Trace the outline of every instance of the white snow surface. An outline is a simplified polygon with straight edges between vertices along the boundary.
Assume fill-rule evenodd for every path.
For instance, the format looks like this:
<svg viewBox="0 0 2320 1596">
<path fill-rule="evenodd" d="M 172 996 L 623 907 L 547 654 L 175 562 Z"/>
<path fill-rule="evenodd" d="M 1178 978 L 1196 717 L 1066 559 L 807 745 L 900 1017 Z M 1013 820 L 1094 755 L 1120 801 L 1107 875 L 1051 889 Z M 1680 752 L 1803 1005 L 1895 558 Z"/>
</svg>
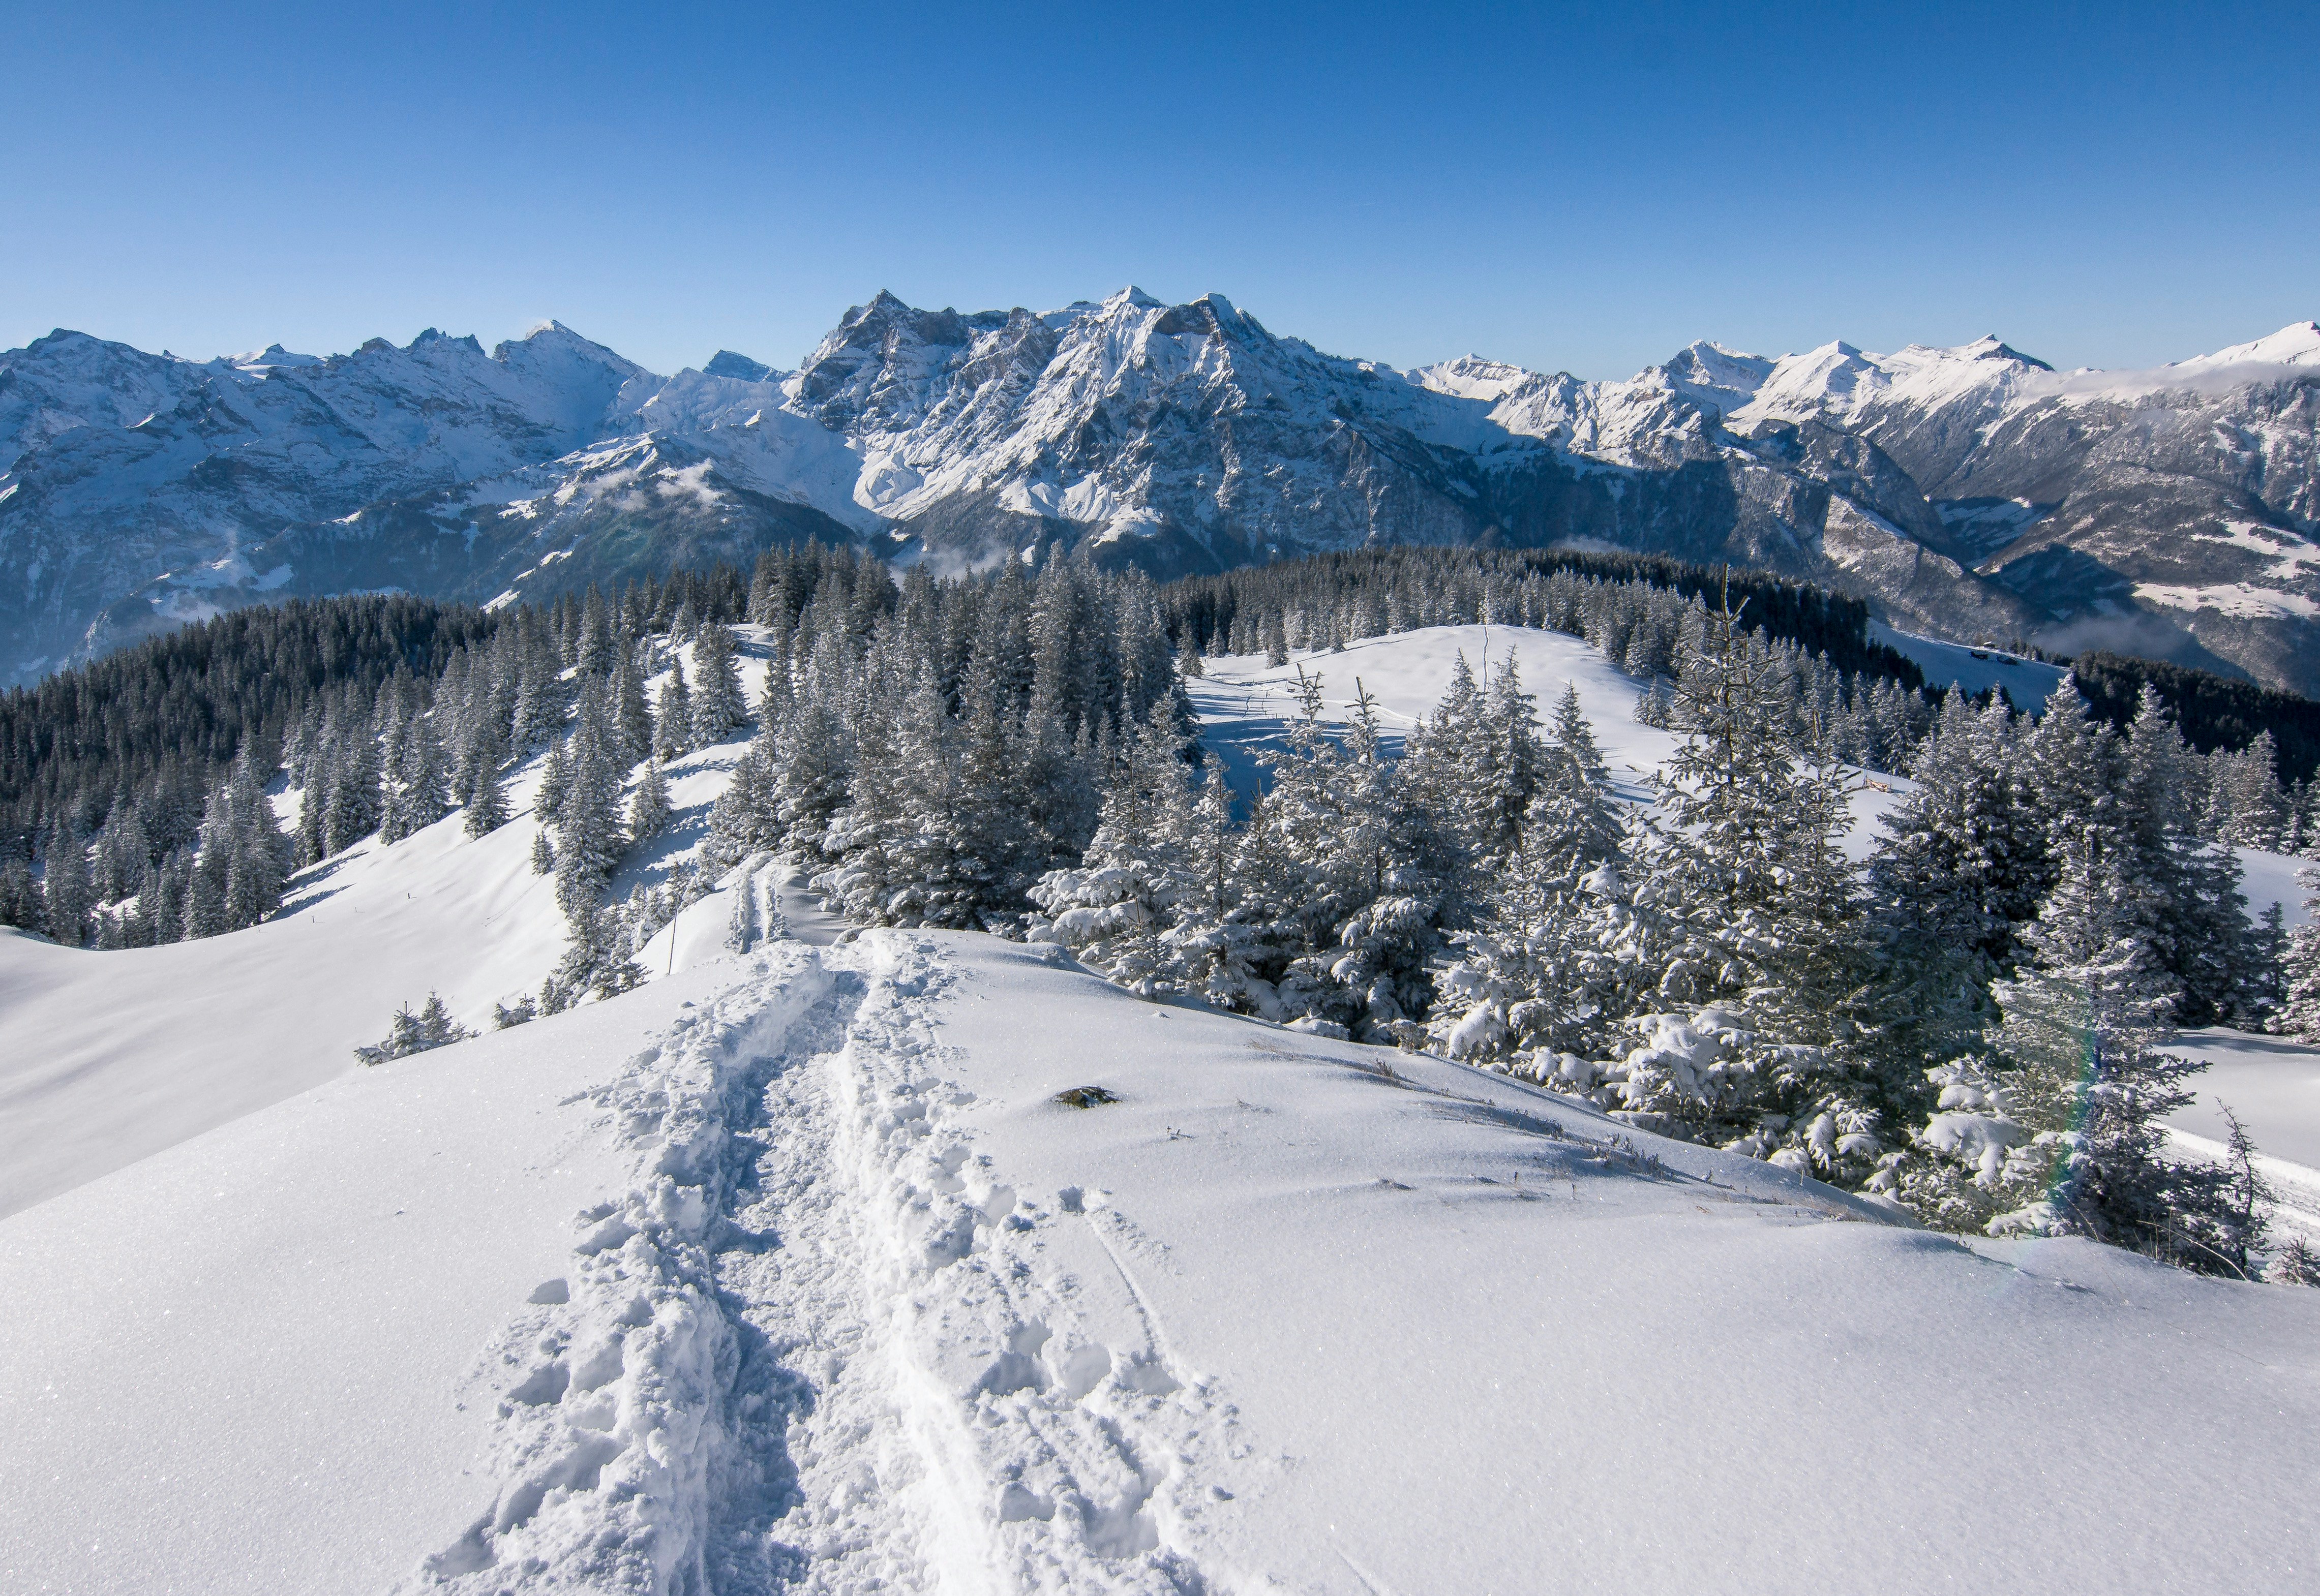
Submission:
<svg viewBox="0 0 2320 1596">
<path fill-rule="evenodd" d="M 281 918 L 226 936 L 96 955 L 0 929 L 0 1214 L 16 1210 L 347 1071 L 356 1045 L 378 1041 L 394 1009 L 439 990 L 464 1024 L 487 1027 L 493 1005 L 534 987 L 561 951 L 552 880 L 531 874 L 528 859 L 536 827 L 527 816 L 483 839 L 467 839 L 457 815 L 389 849 L 372 838 L 299 878 Z"/>
<path fill-rule="evenodd" d="M 2291 930 L 2307 923 L 2311 917 L 2306 906 L 2313 895 L 2297 882 L 2298 872 L 2315 868 L 2314 860 L 2243 847 L 2234 847 L 2243 869 L 2242 890 L 2247 901 L 2250 919 L 2261 922 L 2270 905 L 2278 903 L 2283 910 L 2285 926 Z"/>
<path fill-rule="evenodd" d="M 0 1223 L 0 1276 L 19 1307 L 0 1368 L 15 1427 L 0 1474 L 16 1522 L 0 1571 L 23 1591 L 421 1590 L 1498 1591 L 1982 1584 L 2293 1591 L 2320 1554 L 2303 1503 L 2320 1393 L 2320 1295 L 2200 1280 L 2080 1242 L 1961 1246 L 1766 1165 L 1639 1136 L 1654 1173 L 1586 1107 L 1459 1067 L 1137 1000 L 1054 957 L 981 936 L 878 933 L 824 952 L 792 942 L 697 967 L 633 996 L 340 1079 Z M 1052 1099 L 1092 1085 L 1119 1101 L 1083 1111 Z"/>
<path fill-rule="evenodd" d="M 2197 1089 L 2199 1100 L 2170 1123 L 2220 1143 L 2228 1132 L 2221 1110 L 2228 1105 L 2257 1136 L 2260 1150 L 2281 1160 L 2320 1172 L 2320 1050 L 2278 1037 L 2214 1027 L 2183 1032 L 2172 1051 L 2207 1062 L 2208 1069 L 2188 1083 Z"/>
<path fill-rule="evenodd" d="M 2256 1166 L 2272 1189 L 2271 1225 L 2275 1242 L 2300 1233 L 2308 1244 L 2320 1249 L 2320 1050 L 2282 1038 L 2216 1027 L 2183 1032 L 2171 1051 L 2204 1061 L 2208 1068 L 2188 1081 L 2197 1099 L 2168 1121 L 2170 1142 L 2180 1154 L 2212 1160 L 2224 1158 L 2229 1131 L 2224 1110 L 2230 1109 L 2256 1143 Z"/>
<path fill-rule="evenodd" d="M 2035 715 L 2040 713 L 2065 673 L 2062 668 L 1996 649 L 1950 643 L 1910 634 L 1872 619 L 1869 627 L 1871 640 L 1895 649 L 1919 665 L 1930 685 L 1954 685 L 1972 694 L 2002 685 L 2015 707 Z"/>
<path fill-rule="evenodd" d="M 19 1308 L 0 1353 L 12 1435 L 0 1452 L 0 1589 L 26 1593 L 381 1591 L 413 1568 L 438 1525 L 463 1527 L 492 1489 L 474 1476 L 485 1415 L 503 1388 L 492 1347 L 539 1285 L 574 1270 L 567 1215 L 619 1189 L 619 1147 L 592 1126 L 602 1112 L 584 1095 L 670 1019 L 684 994 L 677 981 L 606 1005 L 336 1079 L 0 1222 L 0 1276 Z M 340 1050 L 315 1049 L 313 1061 L 339 1066 Z"/>
<path fill-rule="evenodd" d="M 1208 746 L 1219 753 L 1237 789 L 1255 791 L 1258 750 L 1277 746 L 1284 728 L 1299 713 L 1296 690 L 1300 673 L 1320 680 L 1328 717 L 1342 725 L 1358 691 L 1372 694 L 1388 748 L 1398 753 L 1403 737 L 1440 703 L 1462 655 L 1479 684 L 1488 671 L 1498 673 L 1511 655 L 1524 689 L 1534 697 L 1542 722 L 1550 717 L 1567 683 L 1575 687 L 1620 795 L 1639 800 L 1649 797 L 1648 776 L 1675 750 L 1677 737 L 1634 720 L 1636 702 L 1646 686 L 1609 663 L 1583 639 L 1548 630 L 1476 625 L 1433 627 L 1358 640 L 1335 651 L 1293 650 L 1287 666 L 1268 667 L 1262 654 L 1203 660 L 1204 675 L 1186 682 Z"/>
<path fill-rule="evenodd" d="M 2180 373 L 2205 372 L 2252 365 L 2290 366 L 2320 365 L 2320 323 L 2309 320 L 2290 324 L 2261 338 L 2169 365 L 2163 371 Z"/>
<path fill-rule="evenodd" d="M 0 1220 L 0 1396 L 13 1424 L 0 1459 L 0 1590 L 33 1591 L 403 1591 L 1370 1592 L 1935 1588 L 2306 1591 L 2320 1561 L 2310 1438 L 2320 1417 L 2320 1294 L 2200 1279 L 2079 1241 L 1960 1243 L 1776 1168 L 1631 1132 L 1580 1104 L 1464 1067 L 1130 996 L 1046 950 L 972 934 L 875 932 L 847 940 L 780 866 L 743 867 L 644 951 L 653 980 L 633 995 L 363 1071 L 345 1051 L 433 982 L 471 1022 L 552 960 L 554 912 L 522 817 L 481 842 L 446 828 L 347 856 L 299 915 L 155 957 L 0 942 L 0 1071 L 12 1173 L 44 1136 L 75 1139 L 31 1206 Z M 1545 706 L 1572 680 L 1629 791 L 1671 743 L 1630 717 L 1636 685 L 1574 638 L 1491 627 Z M 1308 660 L 1339 701 L 1361 677 L 1394 725 L 1430 709 L 1458 650 L 1482 661 L 1481 627 L 1375 640 Z M 1222 661 L 1194 686 L 1214 739 L 1276 735 L 1287 696 L 1258 661 Z M 673 784 L 681 819 L 638 871 L 688 851 L 738 744 L 695 754 Z M 2218 1086 L 2288 1159 L 2305 1054 L 2266 1096 L 2236 1078 Z M 727 951 L 728 892 L 748 888 L 798 934 Z M 2205 1032 L 2187 1044 L 2247 1056 L 2269 1041 Z M 1081 1110 L 1056 1097 L 1083 1087 L 1117 1100 Z"/>
<path fill-rule="evenodd" d="M 566 945 L 551 879 L 532 874 L 534 766 L 510 780 L 511 823 L 478 840 L 465 836 L 458 812 L 390 848 L 374 836 L 295 877 L 282 914 L 265 924 L 225 936 L 95 955 L 0 926 L 0 1217 L 348 1071 L 355 1047 L 380 1041 L 395 1009 L 439 992 L 459 1023 L 488 1030 L 494 1006 L 534 992 Z M 617 896 L 698 849 L 711 805 L 746 741 L 747 732 L 668 766 L 672 825 L 630 857 L 611 884 Z M 730 900 L 719 894 L 693 906 L 638 956 L 648 969 L 664 973 L 722 947 Z M 762 693 L 766 663 L 753 654 L 758 629 L 740 627 L 739 681 L 751 702 Z"/>
<path fill-rule="evenodd" d="M 1677 735 L 1644 725 L 1635 718 L 1636 705 L 1648 685 L 1614 665 L 1584 639 L 1547 630 L 1474 625 L 1435 627 L 1360 640 L 1336 651 L 1292 651 L 1289 665 L 1269 667 L 1262 654 L 1204 660 L 1205 676 L 1187 682 L 1207 745 L 1218 753 L 1237 791 L 1254 794 L 1261 779 L 1260 753 L 1280 747 L 1287 726 L 1299 713 L 1296 686 L 1300 672 L 1321 680 L 1326 717 L 1336 726 L 1346 723 L 1357 691 L 1371 693 L 1389 751 L 1398 753 L 1403 736 L 1440 703 L 1462 656 L 1481 685 L 1486 655 L 1494 674 L 1511 658 L 1525 690 L 1535 698 L 1542 721 L 1549 718 L 1567 683 L 1576 688 L 1618 797 L 1637 804 L 1652 799 L 1652 775 L 1679 744 Z M 1877 822 L 1911 786 L 1904 777 L 1861 771 L 1852 789 L 1853 825 L 1843 844 L 1851 858 L 1865 859 L 1880 835 Z"/>
</svg>

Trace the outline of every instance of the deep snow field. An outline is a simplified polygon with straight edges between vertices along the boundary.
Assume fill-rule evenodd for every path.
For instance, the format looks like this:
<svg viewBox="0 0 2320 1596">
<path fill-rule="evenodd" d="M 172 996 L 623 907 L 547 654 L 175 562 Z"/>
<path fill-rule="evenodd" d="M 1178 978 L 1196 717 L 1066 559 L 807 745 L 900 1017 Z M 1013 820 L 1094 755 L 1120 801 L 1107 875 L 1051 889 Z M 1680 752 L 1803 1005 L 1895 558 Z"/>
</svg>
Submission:
<svg viewBox="0 0 2320 1596">
<path fill-rule="evenodd" d="M 1877 620 L 1870 622 L 1870 639 L 1893 648 L 1921 666 L 1929 682 L 1958 685 L 1975 694 L 2002 685 L 2016 708 L 2035 714 L 2041 712 L 2065 672 L 2060 667 L 1995 649 L 1977 648 L 1903 632 Z"/>
<path fill-rule="evenodd" d="M 530 872 L 536 764 L 508 783 L 513 823 L 476 840 L 465 836 L 458 813 L 388 848 L 374 836 L 296 877 L 279 917 L 245 933 L 92 955 L 0 926 L 0 1217 L 347 1071 L 354 1047 L 380 1041 L 396 1007 L 439 991 L 457 1020 L 473 1030 L 489 1029 L 494 1006 L 535 991 L 566 945 L 551 880 Z M 744 742 L 696 752 L 668 767 L 672 826 L 625 864 L 612 884 L 616 895 L 700 844 L 711 805 Z M 763 690 L 765 663 L 745 654 L 739 663 L 743 687 L 753 701 Z M 666 973 L 669 950 L 664 941 L 653 969 Z M 279 803 L 287 822 L 295 816 L 295 794 Z M 720 946 L 726 926 L 720 919 L 706 942 Z"/>
<path fill-rule="evenodd" d="M 167 949 L 97 954 L 0 935 L 0 1287 L 13 1312 L 0 1350 L 0 1591 L 1444 1591 L 1915 1590 L 2309 1591 L 2320 1564 L 2320 1293 L 2203 1280 L 2077 1240 L 1963 1244 L 1772 1167 L 1628 1132 L 1581 1105 L 1464 1067 L 1132 997 L 1047 951 L 965 933 L 874 933 L 842 942 L 777 864 L 737 871 L 640 956 L 655 978 L 630 996 L 366 1070 L 349 1053 L 432 987 L 470 1025 L 546 973 L 560 931 L 522 815 L 479 842 L 449 820 L 386 849 L 372 842 L 301 877 L 293 911 L 258 929 Z M 2284 1168 L 2320 1160 L 2320 1055 L 2269 1039 L 2198 1032 L 2216 1084 Z M 1636 686 L 1573 638 L 1491 628 L 1545 708 L 1574 680 L 1615 771 L 1634 792 L 1672 740 L 1631 720 Z M 1482 627 L 1382 638 L 1305 661 L 1339 703 L 1360 675 L 1392 725 L 1430 709 L 1460 647 L 1479 663 Z M 1227 755 L 1277 733 L 1287 672 L 1237 659 L 1192 685 Z M 692 755 L 673 786 L 680 823 L 633 875 L 693 846 L 739 743 Z M 725 949 L 731 891 L 765 891 L 797 933 Z M 1083 1110 L 1054 1099 L 1083 1086 L 1119 1100 Z"/>
</svg>

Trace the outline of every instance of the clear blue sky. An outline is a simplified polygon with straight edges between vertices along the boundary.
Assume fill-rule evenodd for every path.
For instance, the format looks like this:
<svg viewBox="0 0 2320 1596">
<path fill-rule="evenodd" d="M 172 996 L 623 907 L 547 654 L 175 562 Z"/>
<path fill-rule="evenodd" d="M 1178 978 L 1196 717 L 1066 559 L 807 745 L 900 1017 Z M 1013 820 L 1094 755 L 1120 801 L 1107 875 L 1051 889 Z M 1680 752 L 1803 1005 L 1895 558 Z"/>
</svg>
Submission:
<svg viewBox="0 0 2320 1596">
<path fill-rule="evenodd" d="M 1134 283 L 1171 300 L 1220 290 L 1280 332 L 1405 366 L 1471 350 L 1587 376 L 1621 376 L 1699 337 L 1773 353 L 1842 338 L 1872 349 L 1996 334 L 2058 365 L 2151 365 L 2250 338 L 2320 312 L 2320 6 L 1005 6 L 115 5 L 5 2 L 9 88 L 0 120 L 0 347 L 61 326 L 200 356 L 279 341 L 323 354 L 432 325 L 494 340 L 551 315 L 661 371 L 700 363 L 720 346 L 790 366 L 847 307 L 883 286 L 920 305 L 1050 307 Z"/>
</svg>

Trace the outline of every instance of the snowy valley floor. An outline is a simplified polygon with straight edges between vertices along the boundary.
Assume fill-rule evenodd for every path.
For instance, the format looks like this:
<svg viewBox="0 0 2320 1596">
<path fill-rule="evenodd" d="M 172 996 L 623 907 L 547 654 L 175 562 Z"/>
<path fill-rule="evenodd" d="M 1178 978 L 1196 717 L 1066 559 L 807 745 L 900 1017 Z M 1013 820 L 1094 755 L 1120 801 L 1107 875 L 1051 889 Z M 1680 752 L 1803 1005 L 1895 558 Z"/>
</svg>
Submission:
<svg viewBox="0 0 2320 1596">
<path fill-rule="evenodd" d="M 337 1079 L 0 1222 L 0 1282 L 14 1309 L 0 1381 L 14 1425 L 0 1462 L 0 1588 L 66 1591 L 458 1590 L 1382 1591 L 2025 1588 L 2308 1590 L 2320 1552 L 2308 1505 L 2320 1455 L 2320 1294 L 2207 1282 L 2074 1241 L 1964 1248 L 1762 1164 L 1636 1136 L 1572 1104 L 1463 1068 L 1137 1000 L 1037 951 L 981 936 L 877 933 L 826 949 L 787 939 L 683 970 L 629 997 Z M 1083 1110 L 1055 1100 L 1082 1087 L 1119 1100 Z"/>
</svg>

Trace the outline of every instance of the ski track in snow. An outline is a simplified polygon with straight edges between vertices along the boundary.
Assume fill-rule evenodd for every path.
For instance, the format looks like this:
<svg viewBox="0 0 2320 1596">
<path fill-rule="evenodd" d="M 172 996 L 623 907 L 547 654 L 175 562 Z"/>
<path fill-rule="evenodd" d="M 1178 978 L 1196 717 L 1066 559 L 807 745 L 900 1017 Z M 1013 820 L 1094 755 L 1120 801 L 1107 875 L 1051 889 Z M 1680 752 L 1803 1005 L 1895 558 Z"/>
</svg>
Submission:
<svg viewBox="0 0 2320 1596">
<path fill-rule="evenodd" d="M 405 1591 L 638 1590 L 682 1593 L 984 1591 L 1189 1592 L 1210 1585 L 1179 1543 L 1221 1456 L 1234 1455 L 1235 1411 L 1211 1383 L 1177 1360 L 1136 1276 L 1156 1251 L 1099 1190 L 1018 1191 L 960 1121 L 974 1096 L 944 1078 L 933 1015 L 952 979 L 929 942 L 876 933 L 829 953 L 793 941 L 768 946 L 752 974 L 675 1028 L 594 1096 L 633 1161 L 628 1190 L 576 1215 L 570 1270 L 543 1284 L 474 1371 L 474 1401 L 495 1403 L 485 1466 L 499 1483 L 493 1509 L 412 1575 Z"/>
</svg>

